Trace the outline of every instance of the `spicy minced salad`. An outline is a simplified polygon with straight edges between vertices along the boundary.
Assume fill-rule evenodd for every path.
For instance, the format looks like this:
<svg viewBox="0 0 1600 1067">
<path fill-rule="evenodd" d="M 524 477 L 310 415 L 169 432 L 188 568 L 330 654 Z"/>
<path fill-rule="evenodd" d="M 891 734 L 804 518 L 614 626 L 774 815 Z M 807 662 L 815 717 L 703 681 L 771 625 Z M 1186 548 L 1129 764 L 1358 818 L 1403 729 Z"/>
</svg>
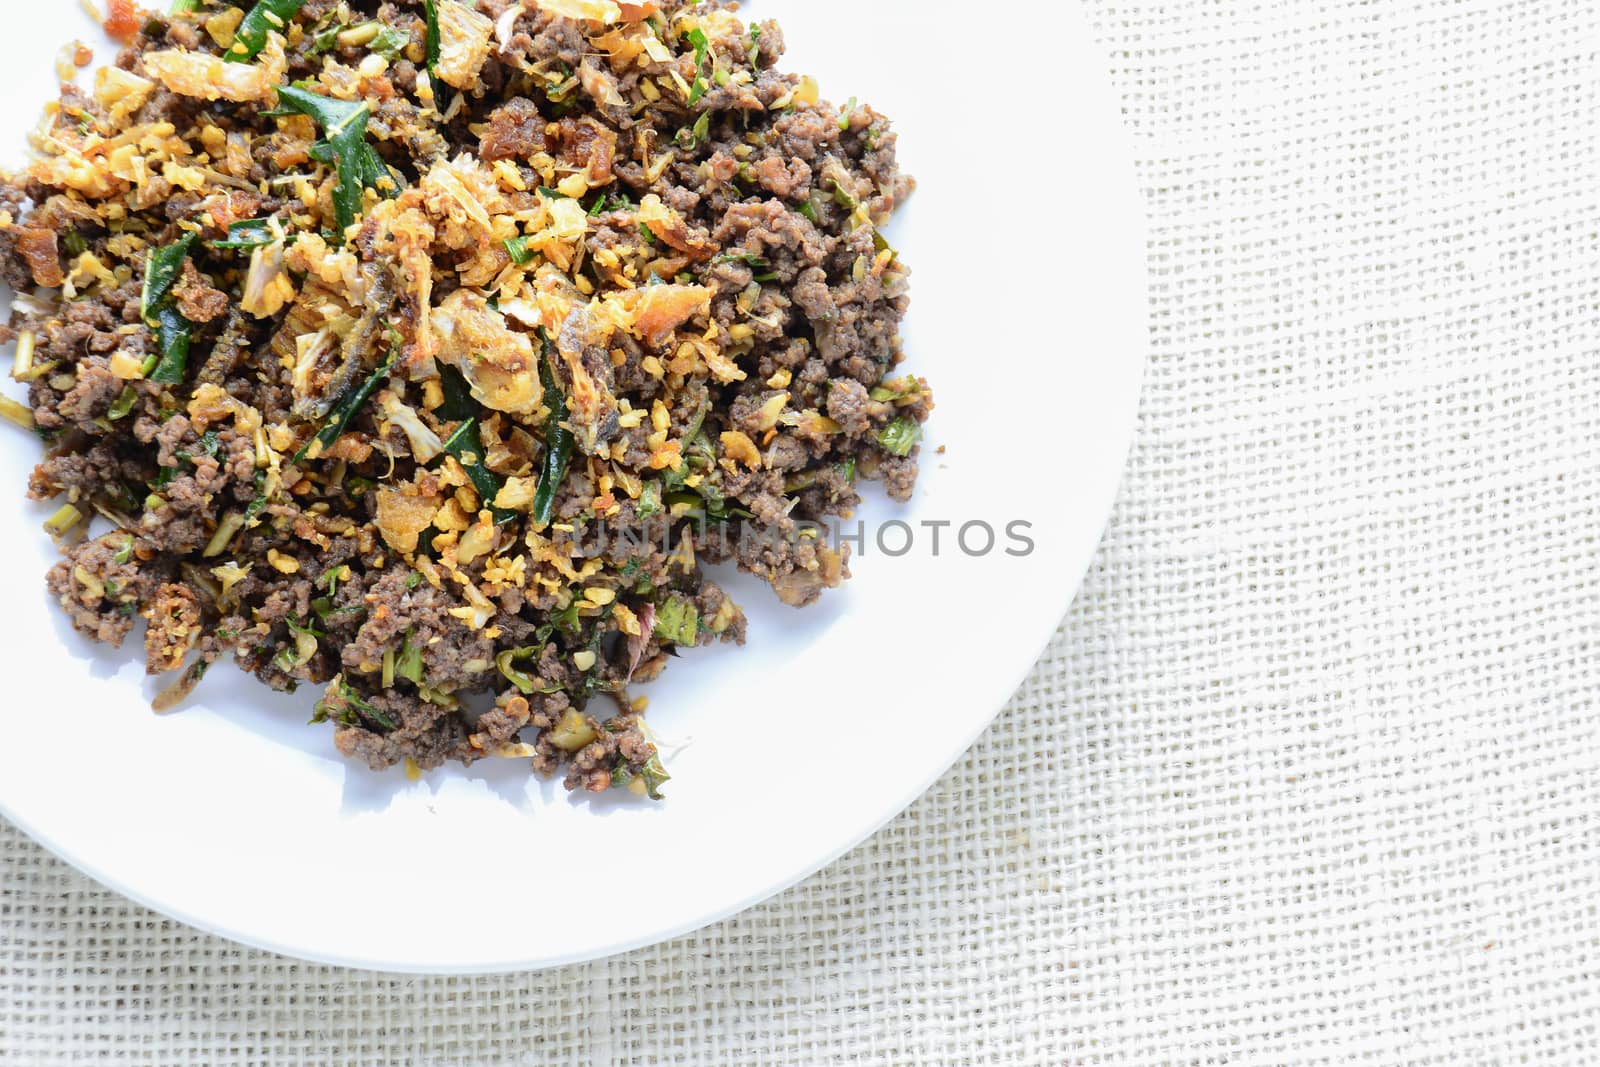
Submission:
<svg viewBox="0 0 1600 1067">
<path fill-rule="evenodd" d="M 778 71 L 784 36 L 774 21 L 745 25 L 733 4 L 588 0 L 260 1 L 183 0 L 165 14 L 110 0 L 104 23 L 127 47 L 86 86 L 66 85 L 34 137 L 35 161 L 0 187 L 0 273 L 18 295 L 5 334 L 30 402 L 3 401 L 3 413 L 47 442 L 29 496 L 59 503 L 46 525 L 64 551 L 47 584 L 80 632 L 119 646 L 142 618 L 148 671 L 174 674 L 156 707 L 174 707 L 224 654 L 276 690 L 315 686 L 314 722 L 330 722 L 338 751 L 377 768 L 521 757 L 575 789 L 625 788 L 657 798 L 667 773 L 629 685 L 650 680 L 682 649 L 745 638 L 745 616 L 703 569 L 727 561 L 767 581 L 782 602 L 802 607 L 847 578 L 847 554 L 808 525 L 855 509 L 863 478 L 908 499 L 931 397 L 923 380 L 898 374 L 909 270 L 879 230 L 910 191 L 888 120 L 866 105 L 829 105 L 812 79 Z"/>
</svg>

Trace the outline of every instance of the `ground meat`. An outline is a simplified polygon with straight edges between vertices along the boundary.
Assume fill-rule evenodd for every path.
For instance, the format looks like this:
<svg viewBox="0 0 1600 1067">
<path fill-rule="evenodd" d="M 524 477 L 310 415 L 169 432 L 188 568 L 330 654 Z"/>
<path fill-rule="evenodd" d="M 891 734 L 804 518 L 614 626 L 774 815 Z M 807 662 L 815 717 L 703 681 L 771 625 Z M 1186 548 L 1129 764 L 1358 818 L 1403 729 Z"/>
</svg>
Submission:
<svg viewBox="0 0 1600 1067">
<path fill-rule="evenodd" d="M 508 44 L 499 54 L 500 61 L 510 67 L 519 69 L 529 64 L 562 65 L 571 70 L 579 67 L 590 46 L 579 23 L 538 10 L 532 5 L 526 5 L 524 12 L 513 25 L 513 32 Z M 482 0 L 482 4 L 497 18 L 507 5 L 505 0 Z"/>
<path fill-rule="evenodd" d="M 90 637 L 119 647 L 134 625 L 135 618 L 150 595 L 153 569 L 146 567 L 135 553 L 139 546 L 134 538 L 118 532 L 66 548 L 66 558 L 52 567 L 47 577 L 47 587 L 66 612 L 75 629 Z"/>
<path fill-rule="evenodd" d="M 448 612 L 468 606 L 465 600 L 444 587 L 436 589 L 425 582 L 408 589 L 409 574 L 398 570 L 382 578 L 366 595 L 368 621 L 341 653 L 344 665 L 353 669 L 382 661 L 385 651 L 396 646 L 403 638 L 420 651 L 424 674 L 434 686 L 470 687 L 479 683 L 491 671 L 496 652 L 494 643 L 479 632 L 464 627 Z"/>
<path fill-rule="evenodd" d="M 797 191 L 809 188 L 812 177 L 812 170 L 802 159 L 785 160 L 778 156 L 769 156 L 762 159 L 752 168 L 752 172 L 763 188 L 781 198 L 787 199 L 793 197 Z"/>
<path fill-rule="evenodd" d="M 178 309 L 186 318 L 196 323 L 208 323 L 227 313 L 231 302 L 227 294 L 213 287 L 200 276 L 192 261 L 185 261 L 182 278 L 173 290 Z"/>
<path fill-rule="evenodd" d="M 584 730 L 594 739 L 575 750 L 562 746 L 550 731 L 541 733 L 534 758 L 535 768 L 545 773 L 554 773 L 565 761 L 568 767 L 565 784 L 568 789 L 602 792 L 612 787 L 620 768 L 626 768 L 630 779 L 653 761 L 656 755 L 654 746 L 637 717 L 625 714 L 603 724 L 592 718 L 583 719 Z"/>
<path fill-rule="evenodd" d="M 859 382 L 851 379 L 835 379 L 831 384 L 826 403 L 827 415 L 840 424 L 846 434 L 861 435 L 870 427 L 872 402 L 867 388 Z"/>
<path fill-rule="evenodd" d="M 539 152 L 547 151 L 550 143 L 545 131 L 547 122 L 532 101 L 523 97 L 518 97 L 499 107 L 490 114 L 480 141 L 479 155 L 487 161 L 510 159 L 526 159 Z"/>
<path fill-rule="evenodd" d="M 116 19 L 132 40 L 117 66 L 152 83 L 143 100 L 123 106 L 67 86 L 47 142 L 67 149 L 0 185 L 0 277 L 24 294 L 2 336 L 32 336 L 29 406 L 49 450 L 30 478 L 29 495 L 107 518 L 119 528 L 92 541 L 69 529 L 47 585 L 78 630 L 116 645 L 143 616 L 150 672 L 189 671 L 168 692 L 182 695 L 222 655 L 281 691 L 314 686 L 338 751 L 374 768 L 519 757 L 581 792 L 623 788 L 657 797 L 667 776 L 631 693 L 688 648 L 747 640 L 748 622 L 708 569 L 730 564 L 766 580 L 780 602 L 804 607 L 849 578 L 849 549 L 810 535 L 812 525 L 855 508 L 862 478 L 905 500 L 916 482 L 919 429 L 933 408 L 926 382 L 897 376 L 909 272 L 877 230 L 910 192 L 889 122 L 866 105 L 839 110 L 778 66 L 785 38 L 772 21 L 751 32 L 730 4 L 658 3 L 650 23 L 591 24 L 510 0 L 474 0 L 497 28 L 485 51 L 458 37 L 440 45 L 482 67 L 465 93 L 423 76 L 426 23 L 414 2 L 306 0 L 281 39 L 226 80 L 230 96 L 265 71 L 340 101 L 311 107 L 279 85 L 278 106 L 214 98 L 147 62 L 150 50 L 178 50 L 203 63 L 221 54 L 205 11 Z M 88 145 L 160 123 L 139 145 L 183 143 L 183 151 L 138 166 Z M 329 151 L 327 111 L 361 97 L 354 156 Z M 379 39 L 325 32 L 367 20 L 389 31 Z M 59 299 L 70 266 L 74 300 Z"/>
<path fill-rule="evenodd" d="M 112 374 L 103 358 L 94 357 L 78 365 L 74 384 L 61 397 L 55 409 L 64 418 L 72 420 L 87 430 L 96 418 L 103 416 L 124 387 L 124 383 Z"/>
<path fill-rule="evenodd" d="M 513 690 L 507 690 L 499 696 L 494 707 L 478 719 L 477 732 L 473 736 L 478 747 L 508 743 L 514 739 L 521 729 L 527 725 L 531 718 L 531 709 L 527 699 Z"/>
<path fill-rule="evenodd" d="M 790 434 L 780 434 L 775 437 L 762 458 L 765 465 L 775 471 L 801 470 L 808 464 L 811 458 L 810 452 L 800 440 Z"/>
<path fill-rule="evenodd" d="M 30 481 L 29 497 L 42 500 L 65 495 L 68 501 L 75 503 L 90 501 L 98 497 L 114 497 L 124 484 L 146 476 L 147 467 L 142 460 L 122 454 L 113 443 L 101 441 L 82 451 L 64 451 L 50 454 L 36 468 Z"/>
<path fill-rule="evenodd" d="M 892 499 L 903 502 L 911 499 L 919 472 L 917 460 L 909 458 L 887 456 L 880 461 L 872 475 L 883 482 L 885 490 Z"/>
<path fill-rule="evenodd" d="M 343 698 L 348 691 L 337 682 L 329 691 L 325 702 L 334 706 L 333 714 L 342 724 L 335 732 L 334 743 L 344 756 L 362 761 L 377 771 L 409 759 L 426 771 L 451 760 L 470 765 L 484 754 L 469 742 L 466 721 L 445 708 L 395 690 L 378 693 L 356 705 Z"/>
</svg>

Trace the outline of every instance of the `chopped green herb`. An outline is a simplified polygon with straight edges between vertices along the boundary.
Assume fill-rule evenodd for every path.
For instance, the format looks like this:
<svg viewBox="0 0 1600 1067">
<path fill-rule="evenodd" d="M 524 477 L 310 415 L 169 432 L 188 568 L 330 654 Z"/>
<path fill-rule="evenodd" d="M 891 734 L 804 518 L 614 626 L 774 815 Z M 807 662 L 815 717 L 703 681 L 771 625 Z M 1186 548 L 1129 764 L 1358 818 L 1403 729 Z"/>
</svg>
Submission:
<svg viewBox="0 0 1600 1067">
<path fill-rule="evenodd" d="M 336 594 L 339 582 L 349 580 L 351 573 L 347 564 L 340 564 L 326 570 L 317 580 L 315 584 L 317 588 L 325 589 L 330 597 Z"/>
<path fill-rule="evenodd" d="M 444 398 L 443 403 L 434 411 L 441 420 L 452 421 L 464 420 L 477 414 L 478 408 L 461 373 L 453 367 L 442 364 L 438 367 Z"/>
<path fill-rule="evenodd" d="M 651 482 L 644 486 L 636 506 L 637 515 L 642 520 L 647 519 L 660 512 L 663 507 L 661 489 L 659 483 Z"/>
<path fill-rule="evenodd" d="M 576 635 L 581 629 L 581 623 L 578 600 L 574 597 L 569 601 L 568 605 L 564 608 L 552 613 L 550 617 L 552 624 L 561 631 L 570 635 Z"/>
<path fill-rule="evenodd" d="M 572 432 L 563 425 L 569 414 L 565 398 L 561 392 L 550 363 L 548 339 L 546 337 L 546 351 L 540 363 L 540 373 L 550 414 L 546 425 L 544 461 L 536 488 L 532 514 L 534 524 L 539 527 L 548 526 L 553 518 L 556 496 L 565 477 L 575 448 Z"/>
<path fill-rule="evenodd" d="M 202 454 L 216 458 L 220 458 L 222 449 L 220 436 L 216 430 L 207 430 L 199 438 L 195 449 L 179 449 L 174 454 L 180 461 L 193 465 L 197 454 Z"/>
<path fill-rule="evenodd" d="M 423 700 L 437 706 L 453 710 L 459 707 L 459 702 L 454 696 L 442 692 L 426 685 L 419 685 L 418 694 Z"/>
<path fill-rule="evenodd" d="M 801 492 L 814 486 L 818 477 L 818 471 L 804 471 L 797 475 L 786 478 L 784 493 L 791 494 Z"/>
<path fill-rule="evenodd" d="M 525 695 L 533 695 L 536 691 L 535 680 L 516 668 L 515 664 L 520 661 L 530 661 L 537 657 L 540 651 L 538 647 L 529 646 L 499 652 L 496 658 L 496 667 L 504 677 Z"/>
<path fill-rule="evenodd" d="M 387 731 L 397 730 L 397 724 L 386 714 L 365 700 L 344 680 L 340 679 L 336 696 L 319 701 L 314 707 L 313 724 L 327 722 L 330 718 L 346 725 L 361 725 L 360 718 L 365 717 Z"/>
<path fill-rule="evenodd" d="M 222 448 L 220 436 L 216 430 L 206 430 L 197 441 L 198 451 L 213 458 L 221 458 Z M 193 452 L 182 450 L 175 455 L 188 462 L 193 462 Z"/>
<path fill-rule="evenodd" d="M 357 387 L 349 391 L 340 401 L 329 416 L 324 426 L 293 458 L 293 462 L 298 463 L 307 458 L 315 460 L 343 434 L 357 412 L 362 407 L 392 370 L 397 355 L 392 349 L 384 363 Z"/>
<path fill-rule="evenodd" d="M 913 420 L 904 416 L 896 418 L 879 432 L 878 441 L 885 450 L 896 456 L 904 457 L 908 455 L 921 439 L 922 433 L 920 425 Z"/>
<path fill-rule="evenodd" d="M 430 75 L 436 75 L 436 70 L 441 50 L 440 32 L 436 4 L 435 0 L 424 0 L 425 26 L 425 62 Z"/>
<path fill-rule="evenodd" d="M 416 589 L 425 580 L 421 572 L 413 572 L 405 579 L 404 586 L 408 591 Z"/>
<path fill-rule="evenodd" d="M 711 118 L 711 111 L 701 113 L 692 126 L 681 129 L 676 136 L 677 143 L 686 150 L 691 150 L 697 146 L 709 141 L 709 126 Z"/>
<path fill-rule="evenodd" d="M 312 158 L 335 167 L 337 176 L 333 197 L 337 224 L 341 234 L 362 214 L 364 191 L 370 187 L 386 193 L 379 183 L 394 185 L 394 178 L 366 138 L 371 109 L 370 103 L 335 100 L 294 86 L 281 86 L 278 91 L 282 111 L 307 115 L 323 129 L 324 138 L 309 151 Z"/>
<path fill-rule="evenodd" d="M 383 25 L 368 46 L 370 51 L 392 62 L 398 59 L 405 48 L 409 45 L 411 38 L 408 32 L 397 27 Z"/>
<path fill-rule="evenodd" d="M 648 796 L 653 800 L 663 800 L 663 795 L 660 791 L 660 786 L 671 778 L 665 770 L 660 760 L 659 754 L 653 752 L 642 767 L 641 776 L 645 782 Z"/>
<path fill-rule="evenodd" d="M 187 367 L 187 359 L 192 339 L 192 324 L 169 302 L 156 312 L 158 356 L 154 366 L 147 374 L 148 381 L 166 384 L 182 383 Z"/>
<path fill-rule="evenodd" d="M 653 752 L 636 775 L 626 758 L 621 758 L 612 770 L 611 788 L 629 789 L 636 780 L 642 780 L 649 798 L 658 801 L 664 799 L 664 795 L 660 792 L 660 786 L 671 778 L 660 761 L 659 753 Z"/>
<path fill-rule="evenodd" d="M 141 317 L 148 322 L 159 308 L 169 297 L 196 238 L 194 233 L 186 233 L 181 239 L 171 245 L 162 246 L 151 251 L 147 257 L 145 275 L 141 299 Z"/>
<path fill-rule="evenodd" d="M 698 611 L 693 602 L 684 597 L 673 595 L 657 607 L 654 629 L 655 635 L 662 640 L 686 647 L 693 647 L 698 641 Z"/>
<path fill-rule="evenodd" d="M 696 73 L 688 100 L 688 105 L 693 106 L 706 94 L 708 86 L 702 72 L 709 50 L 709 41 L 702 29 L 696 27 L 685 35 L 694 48 Z"/>
<path fill-rule="evenodd" d="M 395 672 L 397 676 L 408 680 L 421 687 L 423 676 L 422 646 L 412 644 L 413 633 L 409 630 L 404 637 L 395 664 Z"/>
<path fill-rule="evenodd" d="M 504 245 L 514 264 L 519 266 L 524 265 L 532 259 L 532 255 L 528 250 L 526 237 L 506 238 Z"/>
<path fill-rule="evenodd" d="M 227 239 L 211 243 L 211 247 L 218 250 L 235 250 L 250 251 L 273 244 L 280 239 L 279 234 L 273 227 L 273 219 L 266 218 L 236 221 L 230 224 Z M 293 243 L 297 235 L 291 233 L 284 236 L 285 243 Z"/>
<path fill-rule="evenodd" d="M 848 101 L 842 110 L 839 122 L 839 128 L 841 132 L 848 131 L 851 125 L 851 119 L 857 105 L 857 98 L 852 96 Z"/>
<path fill-rule="evenodd" d="M 645 222 L 638 222 L 638 230 L 643 240 L 649 245 L 655 245 L 658 239 L 651 228 Z"/>
<path fill-rule="evenodd" d="M 286 622 L 294 640 L 293 650 L 285 646 L 274 659 L 274 665 L 286 673 L 291 672 L 306 664 L 316 653 L 318 649 L 317 637 L 324 636 L 312 626 L 301 624 L 292 615 Z"/>
<path fill-rule="evenodd" d="M 315 637 L 327 636 L 308 623 L 300 622 L 294 615 L 287 617 L 286 624 L 292 633 L 303 634 Z"/>
<path fill-rule="evenodd" d="M 319 28 L 314 34 L 311 48 L 312 54 L 323 54 L 333 50 L 338 44 L 338 38 L 348 28 L 344 25 L 331 20 L 331 16 L 336 13 L 330 11 L 330 17 L 318 23 Z"/>
<path fill-rule="evenodd" d="M 753 274 L 753 280 L 760 282 L 772 281 L 777 279 L 777 275 L 771 271 L 769 263 L 761 256 L 743 253 L 725 253 L 718 256 L 712 261 L 714 265 L 732 262 L 742 262 L 757 273 Z"/>
<path fill-rule="evenodd" d="M 266 472 L 258 470 L 254 478 L 254 486 L 256 493 L 247 508 L 244 516 L 247 526 L 253 527 L 268 504 L 268 495 L 265 488 L 266 484 Z"/>
<path fill-rule="evenodd" d="M 665 496 L 665 503 L 674 518 L 692 517 L 702 524 L 706 518 L 705 500 L 695 491 L 684 489 L 668 492 Z"/>
<path fill-rule="evenodd" d="M 632 200 L 625 193 L 615 194 L 609 194 L 602 192 L 588 211 L 589 217 L 595 217 L 607 211 L 619 211 L 631 210 L 634 206 Z"/>
<path fill-rule="evenodd" d="M 691 517 L 702 527 L 708 524 L 720 524 L 734 518 L 752 518 L 752 513 L 740 508 L 729 508 L 725 494 L 712 479 L 702 479 L 693 492 L 678 492 L 669 494 L 667 498 L 674 517 Z"/>
<path fill-rule="evenodd" d="M 602 675 L 604 660 L 600 655 L 605 637 L 604 630 L 597 628 L 586 649 L 593 658 L 590 666 L 584 673 L 580 686 L 574 696 L 574 703 L 580 707 L 584 707 L 597 691 L 615 691 L 613 686 L 604 682 Z"/>
<path fill-rule="evenodd" d="M 854 484 L 857 474 L 857 458 L 853 456 L 840 465 L 840 472 L 845 481 Z"/>
<path fill-rule="evenodd" d="M 290 20 L 299 12 L 305 0 L 260 0 L 244 17 L 235 33 L 235 41 L 224 56 L 227 61 L 240 63 L 251 62 L 266 45 L 270 32 L 285 34 Z"/>
<path fill-rule="evenodd" d="M 877 402 L 889 402 L 904 399 L 914 399 L 922 395 L 922 385 L 914 376 L 894 379 L 886 379 L 868 393 L 870 399 Z"/>
<path fill-rule="evenodd" d="M 444 451 L 457 459 L 473 483 L 474 488 L 484 506 L 490 506 L 502 488 L 501 480 L 483 464 L 485 454 L 481 441 L 478 419 L 475 415 L 466 419 L 443 443 Z M 516 512 L 504 509 L 492 508 L 495 524 L 502 524 L 515 520 Z"/>
<path fill-rule="evenodd" d="M 119 420 L 125 417 L 131 412 L 137 401 L 138 397 L 137 392 L 132 385 L 124 387 L 107 411 L 107 418 L 113 421 Z"/>
<path fill-rule="evenodd" d="M 126 539 L 123 547 L 115 554 L 114 559 L 118 564 L 126 564 L 130 562 L 133 554 L 134 539 L 130 534 Z"/>
</svg>

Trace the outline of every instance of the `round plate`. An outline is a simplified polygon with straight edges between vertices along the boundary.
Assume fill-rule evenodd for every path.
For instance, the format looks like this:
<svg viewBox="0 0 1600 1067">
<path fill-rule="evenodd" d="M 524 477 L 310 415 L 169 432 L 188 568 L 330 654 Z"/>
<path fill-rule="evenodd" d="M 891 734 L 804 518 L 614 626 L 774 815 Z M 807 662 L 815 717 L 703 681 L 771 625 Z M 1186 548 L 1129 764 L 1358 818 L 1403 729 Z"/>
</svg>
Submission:
<svg viewBox="0 0 1600 1067">
<path fill-rule="evenodd" d="M 897 122 L 904 165 L 921 183 L 890 236 L 914 270 L 907 369 L 928 376 L 938 397 L 915 503 L 896 507 L 870 487 L 851 583 L 805 612 L 785 608 L 760 584 L 734 576 L 726 584 L 750 615 L 749 645 L 685 654 L 647 694 L 672 777 L 664 803 L 570 796 L 517 761 L 441 770 L 412 783 L 400 771 L 379 775 L 341 760 L 326 728 L 305 725 L 317 693 L 275 695 L 226 665 L 212 671 L 183 711 L 153 715 L 137 640 L 118 653 L 78 638 L 44 591 L 43 574 L 57 556 L 39 525 L 50 509 L 36 504 L 0 509 L 0 529 L 13 561 L 0 575 L 12 697 L 0 719 L 0 810 L 53 851 L 106 884 L 167 915 L 241 942 L 313 960 L 398 972 L 491 972 L 582 961 L 676 936 L 750 906 L 819 869 L 903 810 L 961 755 L 1010 696 L 1057 627 L 1096 545 L 1125 459 L 1142 367 L 1145 332 L 1142 214 L 1105 68 L 1075 7 L 1059 8 L 1040 29 L 1052 55 L 1015 62 L 985 47 L 981 20 L 937 15 L 920 0 L 755 0 L 744 14 L 781 19 L 789 42 L 787 69 L 817 74 L 826 96 L 867 100 Z M 0 127 L 12 161 L 54 85 L 53 57 L 68 39 L 102 40 L 74 3 L 14 11 L 0 53 L 16 87 Z M 0 482 L 20 500 L 39 444 L 17 432 L 0 458 Z M 956 540 L 965 523 L 987 523 L 997 534 L 993 550 L 968 555 Z M 967 548 L 984 548 L 983 526 L 970 527 Z"/>
</svg>

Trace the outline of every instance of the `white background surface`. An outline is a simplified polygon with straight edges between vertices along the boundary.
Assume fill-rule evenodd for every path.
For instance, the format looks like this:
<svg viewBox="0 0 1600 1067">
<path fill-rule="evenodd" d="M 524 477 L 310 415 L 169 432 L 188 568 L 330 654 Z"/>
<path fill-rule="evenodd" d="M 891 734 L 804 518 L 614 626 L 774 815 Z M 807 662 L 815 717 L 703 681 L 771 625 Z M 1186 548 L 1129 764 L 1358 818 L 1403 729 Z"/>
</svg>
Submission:
<svg viewBox="0 0 1600 1067">
<path fill-rule="evenodd" d="M 1240 0 L 1224 3 L 1099 0 L 1088 4 L 1103 64 L 1126 105 L 1149 209 L 1152 359 L 1129 476 L 1090 580 L 1037 671 L 970 755 L 890 828 L 794 891 L 695 936 L 609 962 L 519 978 L 410 980 L 300 966 L 203 937 L 129 906 L 9 834 L 0 880 L 0 1049 L 18 1063 L 67 1062 L 118 1041 L 134 1063 L 556 1063 L 1339 1064 L 1590 1064 L 1599 1037 L 1600 720 L 1596 720 L 1600 401 L 1600 15 L 1584 0 Z M 989 58 L 1049 62 L 1053 25 L 1017 18 L 1019 37 L 995 37 Z"/>
</svg>

